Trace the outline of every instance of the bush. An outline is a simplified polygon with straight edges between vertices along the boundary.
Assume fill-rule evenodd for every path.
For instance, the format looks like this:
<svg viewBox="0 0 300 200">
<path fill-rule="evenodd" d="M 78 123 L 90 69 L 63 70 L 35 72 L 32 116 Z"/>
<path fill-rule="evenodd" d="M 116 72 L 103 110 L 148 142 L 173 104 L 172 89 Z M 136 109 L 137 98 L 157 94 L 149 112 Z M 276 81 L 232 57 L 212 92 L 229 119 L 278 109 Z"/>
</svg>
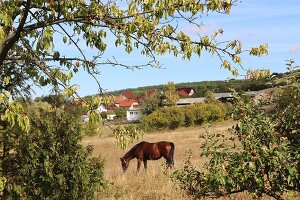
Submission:
<svg viewBox="0 0 300 200">
<path fill-rule="evenodd" d="M 99 158 L 89 158 L 93 147 L 83 147 L 80 143 L 82 137 L 81 116 L 68 113 L 62 110 L 50 111 L 45 111 L 42 107 L 39 111 L 40 115 L 33 115 L 29 112 L 31 128 L 29 133 L 24 132 L 17 126 L 7 129 L 3 134 L 3 158 L 1 163 L 2 171 L 2 176 L 8 180 L 5 185 L 2 195 L 2 199 L 93 199 L 95 193 L 105 186 L 103 174 L 103 161 Z"/>
<path fill-rule="evenodd" d="M 194 110 L 195 116 L 195 120 L 194 124 L 200 126 L 205 122 L 206 122 L 208 117 L 207 118 L 206 106 L 205 106 L 206 104 L 201 103 L 199 104 L 195 104 L 194 106 L 195 112 Z"/>
<path fill-rule="evenodd" d="M 184 126 L 187 127 L 193 126 L 195 122 L 196 116 L 195 118 L 194 106 L 186 106 L 182 108 L 184 115 Z"/>
<path fill-rule="evenodd" d="M 106 120 L 107 118 L 108 112 L 104 112 L 106 111 L 102 112 L 101 111 L 100 115 L 102 119 L 102 120 Z"/>
<path fill-rule="evenodd" d="M 118 108 L 114 109 L 114 112 L 116 116 L 116 118 L 121 120 L 126 118 L 126 108 Z"/>
<path fill-rule="evenodd" d="M 224 104 L 220 103 L 212 103 L 210 104 L 206 104 L 206 109 L 205 107 L 206 113 L 207 121 L 216 121 L 220 120 L 225 119 L 226 115 L 226 109 Z"/>
<path fill-rule="evenodd" d="M 204 123 L 211 122 L 224 119 L 226 116 L 227 108 L 224 104 L 220 103 L 216 103 L 206 104 L 203 103 L 199 104 L 191 105 L 183 107 L 167 107 L 159 109 L 147 116 L 144 116 L 141 120 L 141 126 L 147 131 L 169 129 L 175 129 L 181 126 L 190 127 L 188 126 L 196 125 L 200 126 Z"/>
<path fill-rule="evenodd" d="M 96 135 L 101 136 L 103 132 L 103 124 L 100 120 L 100 122 L 87 122 L 82 124 L 83 130 L 83 134 L 88 136 L 92 136 Z"/>
<path fill-rule="evenodd" d="M 156 130 L 171 129 L 175 129 L 183 125 L 184 121 L 184 115 L 180 108 L 174 107 L 164 107 L 166 108 L 161 108 L 155 111 L 151 114 L 147 116 L 144 116 L 141 121 L 141 126 L 144 130 L 149 131 Z"/>
<path fill-rule="evenodd" d="M 298 82 L 297 84 L 286 87 L 271 103 L 276 102 L 275 113 L 267 114 L 263 108 L 265 102 L 255 104 L 242 97 L 237 98 L 235 110 L 233 118 L 240 119 L 230 132 L 234 135 L 227 136 L 223 134 L 218 134 L 210 132 L 203 135 L 204 142 L 201 147 L 203 152 L 201 156 L 210 158 L 202 171 L 198 171 L 188 160 L 184 166 L 172 174 L 172 179 L 177 183 L 179 187 L 187 191 L 197 198 L 205 197 L 209 196 L 214 197 L 224 196 L 245 191 L 252 193 L 254 197 L 260 197 L 264 194 L 272 197 L 276 199 L 283 199 L 284 193 L 291 191 L 300 192 L 300 109 L 300 86 Z"/>
</svg>

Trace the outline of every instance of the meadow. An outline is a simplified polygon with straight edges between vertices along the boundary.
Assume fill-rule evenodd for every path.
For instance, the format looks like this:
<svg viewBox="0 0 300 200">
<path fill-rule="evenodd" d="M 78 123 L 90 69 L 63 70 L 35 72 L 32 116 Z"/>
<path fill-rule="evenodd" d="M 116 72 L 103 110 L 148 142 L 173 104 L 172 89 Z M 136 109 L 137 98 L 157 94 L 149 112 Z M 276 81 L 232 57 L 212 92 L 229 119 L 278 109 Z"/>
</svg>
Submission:
<svg viewBox="0 0 300 200">
<path fill-rule="evenodd" d="M 109 133 L 109 129 L 103 137 L 93 136 L 84 138 L 83 143 L 86 145 L 94 145 L 93 156 L 100 156 L 105 159 L 105 168 L 104 172 L 106 179 L 110 182 L 108 190 L 100 194 L 104 199 L 141 200 L 152 200 L 150 199 L 164 200 L 175 199 L 186 200 L 194 199 L 176 186 L 170 179 L 170 175 L 173 171 L 182 167 L 187 158 L 187 153 L 190 149 L 192 152 L 192 160 L 193 165 L 200 169 L 207 160 L 200 157 L 202 140 L 198 136 L 205 131 L 207 126 L 201 126 L 203 127 L 180 128 L 176 130 L 149 133 L 144 135 L 140 140 L 136 141 L 125 150 L 124 151 L 115 145 L 115 140 Z M 120 158 L 134 145 L 141 141 L 155 142 L 164 140 L 175 142 L 175 153 L 174 158 L 175 166 L 173 169 L 165 171 L 165 161 L 163 158 L 156 161 L 149 161 L 147 172 L 142 168 L 137 174 L 136 169 L 137 164 L 135 159 L 130 162 L 128 170 L 124 173 L 122 172 Z M 217 122 L 210 127 L 210 131 L 221 133 L 226 133 L 230 127 L 234 125 L 234 121 L 224 121 L 222 122 Z M 220 199 L 252 199 L 251 196 L 245 193 L 241 193 L 222 198 Z"/>
</svg>

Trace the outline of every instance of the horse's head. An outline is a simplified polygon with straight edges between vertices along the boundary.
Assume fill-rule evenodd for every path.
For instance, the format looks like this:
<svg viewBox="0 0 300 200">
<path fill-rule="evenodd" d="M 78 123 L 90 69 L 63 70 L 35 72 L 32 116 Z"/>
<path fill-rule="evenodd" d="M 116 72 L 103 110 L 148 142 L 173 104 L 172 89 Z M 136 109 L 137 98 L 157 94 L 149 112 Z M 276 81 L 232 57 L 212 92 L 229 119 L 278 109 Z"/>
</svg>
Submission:
<svg viewBox="0 0 300 200">
<path fill-rule="evenodd" d="M 125 158 L 120 158 L 122 166 L 122 169 L 124 173 L 125 173 L 125 172 L 127 169 L 129 165 L 129 162 L 124 159 Z"/>
</svg>

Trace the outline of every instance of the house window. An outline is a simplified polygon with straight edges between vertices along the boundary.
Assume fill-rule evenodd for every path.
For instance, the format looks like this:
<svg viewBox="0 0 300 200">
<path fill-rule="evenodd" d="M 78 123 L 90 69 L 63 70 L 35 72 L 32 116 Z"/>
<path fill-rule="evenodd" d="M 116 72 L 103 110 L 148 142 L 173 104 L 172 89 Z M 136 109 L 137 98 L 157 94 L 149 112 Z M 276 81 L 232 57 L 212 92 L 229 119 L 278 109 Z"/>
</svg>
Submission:
<svg viewBox="0 0 300 200">
<path fill-rule="evenodd" d="M 133 115 L 134 113 L 135 112 L 130 112 L 130 115 Z"/>
</svg>

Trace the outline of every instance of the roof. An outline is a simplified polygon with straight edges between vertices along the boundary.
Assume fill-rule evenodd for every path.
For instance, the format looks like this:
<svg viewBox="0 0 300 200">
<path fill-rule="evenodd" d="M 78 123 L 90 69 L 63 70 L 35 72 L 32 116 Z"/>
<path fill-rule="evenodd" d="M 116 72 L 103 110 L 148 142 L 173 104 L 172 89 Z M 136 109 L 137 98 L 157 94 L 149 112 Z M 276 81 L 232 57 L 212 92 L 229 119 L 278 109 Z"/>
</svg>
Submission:
<svg viewBox="0 0 300 200">
<path fill-rule="evenodd" d="M 193 90 L 193 88 L 177 88 L 176 91 L 178 92 L 179 91 L 183 91 L 189 95 Z"/>
<path fill-rule="evenodd" d="M 125 100 L 121 102 L 119 102 L 119 107 L 131 107 L 134 103 L 138 104 L 136 100 L 130 99 L 129 100 Z"/>
<path fill-rule="evenodd" d="M 180 99 L 177 101 L 177 105 L 185 105 L 199 103 L 204 102 L 205 98 L 206 97 L 201 97 L 197 98 L 184 98 Z M 232 93 L 214 93 L 214 97 L 217 99 L 223 98 L 227 98 L 232 97 Z M 251 95 L 256 95 L 260 93 L 260 91 L 249 91 L 251 92 L 246 92 L 246 94 Z"/>
<path fill-rule="evenodd" d="M 184 96 L 189 96 L 189 93 L 185 92 L 187 91 L 181 90 L 177 90 L 177 94 L 180 96 L 186 97 Z"/>
<path fill-rule="evenodd" d="M 186 98 L 180 99 L 177 101 L 177 105 L 185 105 L 199 103 L 204 102 L 205 97 L 204 99 L 204 97 L 200 97 L 198 98 Z"/>
<path fill-rule="evenodd" d="M 122 95 L 129 99 L 136 99 L 136 97 L 134 93 L 130 91 L 124 91 L 120 94 Z"/>
</svg>

